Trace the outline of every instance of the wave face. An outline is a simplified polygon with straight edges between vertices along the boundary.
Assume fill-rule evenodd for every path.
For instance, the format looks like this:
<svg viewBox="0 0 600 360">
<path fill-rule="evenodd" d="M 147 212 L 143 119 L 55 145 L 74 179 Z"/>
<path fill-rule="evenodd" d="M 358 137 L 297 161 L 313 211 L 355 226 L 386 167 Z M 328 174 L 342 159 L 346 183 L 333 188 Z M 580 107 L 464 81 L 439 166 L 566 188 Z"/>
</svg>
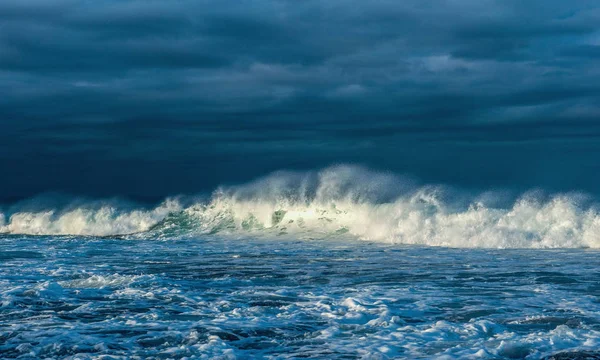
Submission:
<svg viewBox="0 0 600 360">
<path fill-rule="evenodd" d="M 85 204 L 60 210 L 22 211 L 0 214 L 0 232 L 9 234 L 110 236 L 128 234 L 127 238 L 167 238 L 203 234 L 218 234 L 224 236 L 287 236 L 305 238 L 348 236 L 364 240 L 421 245 L 457 247 L 516 248 L 600 248 L 600 215 L 596 207 L 581 195 L 567 194 L 548 197 L 536 192 L 525 194 L 508 203 L 504 195 L 488 193 L 475 196 L 461 195 L 439 186 L 416 186 L 413 182 L 390 174 L 378 173 L 354 166 L 335 166 L 320 171 L 302 173 L 278 172 L 249 184 L 218 188 L 210 199 L 184 206 L 182 199 L 168 199 L 154 209 L 125 210 L 114 204 Z"/>
</svg>

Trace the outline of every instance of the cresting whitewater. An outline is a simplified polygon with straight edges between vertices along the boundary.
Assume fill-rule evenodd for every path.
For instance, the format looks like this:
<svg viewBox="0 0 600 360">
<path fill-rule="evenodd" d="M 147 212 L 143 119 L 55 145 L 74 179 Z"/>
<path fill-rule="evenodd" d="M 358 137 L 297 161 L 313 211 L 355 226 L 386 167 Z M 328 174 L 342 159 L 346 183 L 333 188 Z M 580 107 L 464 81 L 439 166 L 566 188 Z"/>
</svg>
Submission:
<svg viewBox="0 0 600 360">
<path fill-rule="evenodd" d="M 370 359 L 405 358 L 573 359 L 600 358 L 600 262 L 596 248 L 600 247 L 600 214 L 593 200 L 580 194 L 544 195 L 537 190 L 511 199 L 505 193 L 464 194 L 437 186 L 422 186 L 400 177 L 352 166 L 337 166 L 314 172 L 278 172 L 246 185 L 221 187 L 205 199 L 172 198 L 151 209 L 113 201 L 74 202 L 58 207 L 35 201 L 4 207 L 0 223 L 0 358 L 130 359 L 299 358 Z"/>
<path fill-rule="evenodd" d="M 504 208 L 494 206 L 505 201 L 500 194 L 487 193 L 476 196 L 451 196 L 440 186 L 414 186 L 411 182 L 389 174 L 376 173 L 354 166 L 337 166 L 320 171 L 303 173 L 279 172 L 249 184 L 217 189 L 209 200 L 197 202 L 176 198 L 168 199 L 153 209 L 132 209 L 115 203 L 95 202 L 68 205 L 61 209 L 46 208 L 38 211 L 21 211 L 17 205 L 11 213 L 0 213 L 0 234 L 61 235 L 151 237 L 165 238 L 196 234 L 214 234 L 272 236 L 330 236 L 345 234 L 359 239 L 404 244 L 453 247 L 510 248 L 600 248 L 600 214 L 594 204 L 580 194 L 544 196 L 538 191 L 524 194 Z"/>
</svg>

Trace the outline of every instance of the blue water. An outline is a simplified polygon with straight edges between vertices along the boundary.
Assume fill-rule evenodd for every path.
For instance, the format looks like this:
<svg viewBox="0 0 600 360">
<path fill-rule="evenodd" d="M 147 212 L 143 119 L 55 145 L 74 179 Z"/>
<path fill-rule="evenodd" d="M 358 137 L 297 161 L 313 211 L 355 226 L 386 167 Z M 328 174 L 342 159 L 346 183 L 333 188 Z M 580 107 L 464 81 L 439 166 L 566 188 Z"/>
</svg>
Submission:
<svg viewBox="0 0 600 360">
<path fill-rule="evenodd" d="M 168 359 L 326 358 L 335 359 L 438 358 L 538 359 L 564 352 L 581 357 L 600 347 L 600 259 L 598 251 L 587 249 L 457 249 L 372 242 L 343 237 L 312 240 L 283 235 L 275 237 L 200 235 L 167 240 L 49 236 L 3 235 L 0 240 L 0 357 L 7 358 L 127 359 L 131 358 Z"/>
</svg>

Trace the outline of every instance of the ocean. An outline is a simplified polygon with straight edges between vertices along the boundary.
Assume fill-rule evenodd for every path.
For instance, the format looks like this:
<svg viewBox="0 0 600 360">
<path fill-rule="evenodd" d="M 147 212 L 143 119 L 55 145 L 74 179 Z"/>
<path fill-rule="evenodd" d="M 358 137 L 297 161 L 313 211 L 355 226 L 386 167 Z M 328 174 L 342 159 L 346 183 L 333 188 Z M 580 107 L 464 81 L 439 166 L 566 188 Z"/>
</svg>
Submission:
<svg viewBox="0 0 600 360">
<path fill-rule="evenodd" d="M 309 358 L 338 359 L 567 359 L 600 358 L 600 216 L 593 199 L 580 194 L 544 194 L 541 190 L 512 196 L 500 191 L 470 194 L 434 186 L 423 186 L 394 175 L 371 172 L 357 167 L 340 166 L 309 173 L 278 172 L 249 184 L 221 187 L 208 196 L 171 198 L 155 206 L 140 206 L 115 200 L 75 200 L 60 203 L 41 198 L 1 208 L 0 230 L 0 357 L 9 359 L 286 359 Z"/>
</svg>

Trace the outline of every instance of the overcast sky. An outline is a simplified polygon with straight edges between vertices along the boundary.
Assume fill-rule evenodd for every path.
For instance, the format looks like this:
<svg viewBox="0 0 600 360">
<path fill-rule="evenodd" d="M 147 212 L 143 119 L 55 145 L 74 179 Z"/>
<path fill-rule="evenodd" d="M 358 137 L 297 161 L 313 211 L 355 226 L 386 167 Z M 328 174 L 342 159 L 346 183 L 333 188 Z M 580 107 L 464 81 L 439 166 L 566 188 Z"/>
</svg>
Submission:
<svg viewBox="0 0 600 360">
<path fill-rule="evenodd" d="M 341 162 L 415 176 L 425 183 L 443 183 L 473 190 L 546 188 L 551 191 L 581 190 L 600 195 L 600 3 L 596 0 L 401 0 L 348 1 L 332 0 L 229 1 L 1 0 L 0 11 L 0 199 L 17 199 L 52 190 L 78 195 L 159 198 L 169 194 L 206 192 L 219 184 L 242 182 L 278 169 L 314 169 Z"/>
</svg>

